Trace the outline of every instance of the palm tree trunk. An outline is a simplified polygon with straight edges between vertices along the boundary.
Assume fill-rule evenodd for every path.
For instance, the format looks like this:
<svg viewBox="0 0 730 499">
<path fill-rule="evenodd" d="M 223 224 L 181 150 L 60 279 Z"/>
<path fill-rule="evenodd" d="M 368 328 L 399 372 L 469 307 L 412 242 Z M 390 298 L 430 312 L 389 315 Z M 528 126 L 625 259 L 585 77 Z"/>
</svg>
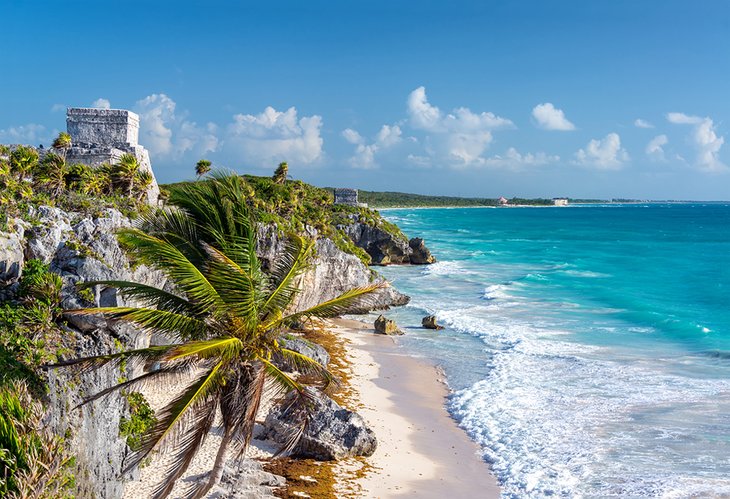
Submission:
<svg viewBox="0 0 730 499">
<path fill-rule="evenodd" d="M 214 465 L 210 473 L 208 482 L 203 487 L 198 489 L 191 499 L 200 499 L 204 497 L 214 485 L 220 482 L 224 470 L 225 458 L 226 452 L 231 441 L 231 430 L 225 430 L 222 441 L 219 448 Z"/>
</svg>

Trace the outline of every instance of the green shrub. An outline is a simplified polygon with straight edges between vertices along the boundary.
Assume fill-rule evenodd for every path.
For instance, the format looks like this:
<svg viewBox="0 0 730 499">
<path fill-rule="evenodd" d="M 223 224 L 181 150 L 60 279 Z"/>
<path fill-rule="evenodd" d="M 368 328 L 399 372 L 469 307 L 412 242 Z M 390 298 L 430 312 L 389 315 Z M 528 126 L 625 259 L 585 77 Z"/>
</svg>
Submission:
<svg viewBox="0 0 730 499">
<path fill-rule="evenodd" d="M 0 497 L 15 498 L 70 498 L 75 484 L 73 469 L 75 461 L 69 454 L 64 439 L 51 433 L 42 423 L 44 413 L 42 404 L 33 398 L 25 382 L 15 382 L 0 389 Z"/>
<path fill-rule="evenodd" d="M 120 436 L 125 437 L 127 444 L 131 450 L 135 451 L 140 448 L 142 441 L 142 437 L 152 429 L 157 422 L 155 414 L 142 394 L 138 392 L 133 392 L 125 395 L 130 407 L 130 418 L 123 417 L 120 421 Z"/>
</svg>

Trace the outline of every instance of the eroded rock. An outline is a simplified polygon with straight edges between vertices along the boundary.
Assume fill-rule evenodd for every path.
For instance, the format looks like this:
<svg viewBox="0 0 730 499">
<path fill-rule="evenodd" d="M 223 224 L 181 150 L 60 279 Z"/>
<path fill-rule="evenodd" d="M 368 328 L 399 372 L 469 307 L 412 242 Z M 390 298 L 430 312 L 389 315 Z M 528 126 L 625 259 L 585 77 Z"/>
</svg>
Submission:
<svg viewBox="0 0 730 499">
<path fill-rule="evenodd" d="M 381 315 L 374 321 L 375 332 L 379 334 L 392 335 L 400 335 L 405 334 L 398 327 L 395 321 L 387 318 Z"/>
<path fill-rule="evenodd" d="M 293 457 L 311 458 L 324 461 L 341 459 L 357 456 L 371 456 L 377 447 L 377 438 L 359 414 L 344 408 L 328 397 L 310 388 L 307 388 L 315 401 L 311 419 L 299 441 L 291 453 Z M 291 403 L 294 394 L 289 394 L 281 405 L 274 408 L 265 419 L 263 432 L 257 438 L 270 439 L 283 445 L 298 428 L 291 423 Z"/>
<path fill-rule="evenodd" d="M 438 330 L 444 329 L 445 328 L 437 323 L 437 319 L 435 315 L 430 315 L 422 318 L 422 326 L 427 329 L 431 329 Z"/>
<path fill-rule="evenodd" d="M 409 242 L 409 246 L 411 250 L 410 257 L 410 263 L 419 265 L 435 263 L 436 259 L 433 256 L 428 248 L 426 247 L 423 239 L 417 237 L 411 239 Z"/>
</svg>

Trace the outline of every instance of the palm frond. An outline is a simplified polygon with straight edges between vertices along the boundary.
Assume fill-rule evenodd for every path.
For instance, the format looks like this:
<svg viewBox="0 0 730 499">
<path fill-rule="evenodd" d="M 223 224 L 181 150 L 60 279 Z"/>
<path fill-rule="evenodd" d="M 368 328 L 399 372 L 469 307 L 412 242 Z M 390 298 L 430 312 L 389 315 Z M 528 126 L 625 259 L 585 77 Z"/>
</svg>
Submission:
<svg viewBox="0 0 730 499">
<path fill-rule="evenodd" d="M 361 306 L 365 306 L 376 298 L 372 295 L 376 290 L 384 288 L 387 285 L 383 283 L 378 283 L 367 286 L 355 288 L 349 290 L 334 298 L 302 311 L 291 314 L 287 316 L 275 319 L 265 324 L 264 328 L 268 330 L 275 329 L 281 326 L 292 324 L 304 318 L 324 318 L 335 317 L 349 312 L 354 305 Z"/>
<path fill-rule="evenodd" d="M 174 361 L 186 358 L 195 357 L 202 359 L 216 358 L 221 360 L 230 361 L 236 358 L 242 350 L 244 345 L 240 339 L 233 337 L 219 337 L 214 339 L 209 340 L 189 342 L 178 345 L 171 349 L 165 357 L 165 361 Z"/>
<path fill-rule="evenodd" d="M 252 436 L 256 419 L 264 392 L 266 377 L 266 371 L 260 363 L 241 365 L 229 379 L 229 383 L 223 389 L 221 401 L 221 411 L 224 427 L 231 436 L 232 443 L 237 452 L 237 457 L 241 458 L 249 444 Z"/>
<path fill-rule="evenodd" d="M 121 362 L 135 359 L 141 362 L 147 362 L 162 359 L 175 345 L 164 345 L 103 355 L 86 357 L 67 360 L 52 364 L 45 365 L 45 368 L 71 368 L 75 370 L 78 375 L 82 375 L 110 364 L 118 366 Z"/>
<path fill-rule="evenodd" d="M 192 262 L 197 265 L 203 262 L 205 256 L 199 247 L 199 242 L 201 238 L 200 232 L 194 220 L 184 211 L 175 207 L 167 207 L 144 216 L 135 225 L 138 229 L 168 242 L 177 248 Z"/>
<path fill-rule="evenodd" d="M 323 382 L 322 390 L 327 390 L 333 387 L 339 386 L 339 380 L 323 365 L 311 358 L 298 352 L 284 348 L 282 348 L 276 352 L 288 363 L 293 366 L 300 373 L 306 376 L 315 377 Z"/>
<path fill-rule="evenodd" d="M 287 239 L 287 245 L 282 255 L 278 257 L 272 273 L 272 280 L 276 285 L 269 295 L 261 310 L 262 316 L 266 319 L 272 312 L 284 310 L 291 302 L 298 290 L 295 279 L 306 270 L 306 265 L 314 247 L 314 241 L 306 241 L 298 235 L 290 235 Z"/>
<path fill-rule="evenodd" d="M 178 362 L 176 363 L 164 363 L 157 369 L 121 383 L 114 385 L 86 398 L 79 404 L 74 409 L 78 408 L 95 401 L 113 392 L 126 389 L 138 389 L 145 386 L 150 383 L 159 384 L 166 379 L 177 381 L 184 379 L 185 375 L 190 373 L 195 365 L 190 362 Z"/>
<path fill-rule="evenodd" d="M 178 442 L 168 465 L 163 473 L 163 477 L 158 483 L 153 491 L 152 499 L 163 499 L 171 493 L 177 480 L 185 473 L 202 445 L 215 420 L 218 404 L 218 399 L 213 397 L 207 397 L 206 404 L 200 404 L 195 414 L 188 423 Z"/>
<path fill-rule="evenodd" d="M 266 372 L 269 382 L 268 391 L 273 392 L 272 396 L 280 399 L 284 396 L 289 395 L 286 406 L 283 411 L 287 421 L 289 428 L 283 444 L 275 455 L 279 455 L 291 452 L 302 437 L 312 416 L 314 394 L 303 385 L 299 383 L 282 371 L 272 363 L 264 359 L 260 359 Z"/>
<path fill-rule="evenodd" d="M 64 311 L 64 315 L 101 315 L 108 319 L 125 321 L 133 323 L 148 331 L 163 333 L 173 339 L 197 339 L 204 338 L 207 334 L 208 326 L 205 321 L 181 314 L 150 308 L 124 307 L 97 307 L 92 308 L 68 310 Z"/>
<path fill-rule="evenodd" d="M 223 383 L 222 370 L 224 362 L 217 362 L 194 381 L 177 397 L 158 413 L 158 421 L 154 428 L 144 437 L 140 449 L 132 455 L 130 461 L 121 474 L 125 474 L 135 467 L 154 450 L 161 446 L 177 447 L 181 437 L 185 434 L 188 427 L 191 419 L 193 425 L 199 418 L 201 410 L 205 414 L 205 407 L 215 403 L 216 399 L 213 395 Z"/>
<path fill-rule="evenodd" d="M 87 289 L 96 286 L 103 286 L 116 288 L 125 297 L 135 299 L 143 302 L 148 306 L 153 305 L 159 309 L 175 313 L 196 315 L 201 312 L 196 306 L 184 298 L 161 289 L 155 287 L 129 281 L 107 280 L 100 281 L 88 281 L 75 284 L 78 289 Z"/>
<path fill-rule="evenodd" d="M 208 281 L 199 268 L 184 255 L 178 248 L 166 241 L 147 234 L 137 229 L 128 229 L 118 234 L 118 238 L 130 248 L 129 252 L 142 263 L 161 269 L 170 280 L 192 301 L 204 308 L 209 309 L 221 304 L 221 299 L 214 287 Z"/>
<path fill-rule="evenodd" d="M 204 244 L 205 249 L 210 258 L 206 271 L 206 275 L 210 283 L 214 286 L 221 297 L 225 308 L 232 311 L 249 325 L 255 325 L 258 321 L 258 297 L 261 283 L 253 281 L 250 275 L 242 269 L 224 253 L 210 245 Z"/>
</svg>

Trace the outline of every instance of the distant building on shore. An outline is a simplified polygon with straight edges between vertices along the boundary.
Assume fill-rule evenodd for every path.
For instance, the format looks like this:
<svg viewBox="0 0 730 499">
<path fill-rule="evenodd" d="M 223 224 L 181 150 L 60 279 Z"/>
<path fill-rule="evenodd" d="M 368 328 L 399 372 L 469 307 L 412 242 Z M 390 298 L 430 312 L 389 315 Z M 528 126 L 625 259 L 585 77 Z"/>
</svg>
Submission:
<svg viewBox="0 0 730 499">
<path fill-rule="evenodd" d="M 334 188 L 334 204 L 347 205 L 347 206 L 360 207 L 367 208 L 367 203 L 359 203 L 358 198 L 358 190 L 349 188 Z"/>
<path fill-rule="evenodd" d="M 568 198 L 553 198 L 553 205 L 556 206 L 568 206 L 569 202 Z"/>
<path fill-rule="evenodd" d="M 499 205 L 502 206 L 507 205 L 509 200 L 504 197 L 500 197 L 498 201 Z"/>
</svg>

